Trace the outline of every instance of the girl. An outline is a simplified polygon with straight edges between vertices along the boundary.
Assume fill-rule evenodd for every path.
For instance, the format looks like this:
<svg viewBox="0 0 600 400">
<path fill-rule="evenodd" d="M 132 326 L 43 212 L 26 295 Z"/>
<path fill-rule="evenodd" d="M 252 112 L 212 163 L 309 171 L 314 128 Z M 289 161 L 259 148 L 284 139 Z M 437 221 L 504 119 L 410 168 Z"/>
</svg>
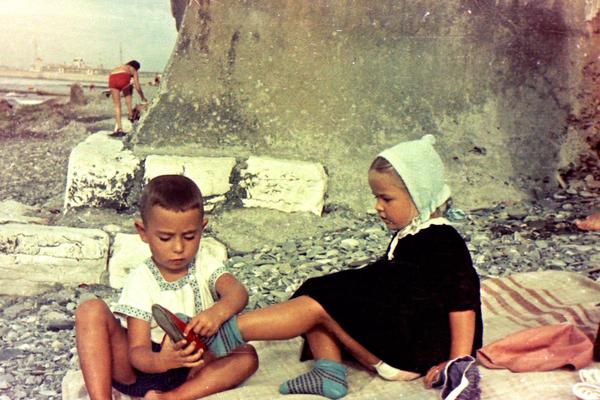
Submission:
<svg viewBox="0 0 600 400">
<path fill-rule="evenodd" d="M 143 103 L 147 102 L 139 82 L 138 71 L 140 68 L 140 63 L 134 59 L 126 64 L 118 66 L 112 70 L 109 76 L 108 84 L 112 97 L 114 105 L 116 117 L 116 128 L 112 135 L 113 136 L 119 137 L 124 135 L 121 120 L 121 91 L 123 93 L 128 111 L 128 116 L 131 122 L 133 122 L 132 88 L 131 81 L 133 77 L 133 84 Z"/>
<path fill-rule="evenodd" d="M 280 393 L 312 393 L 336 399 L 347 394 L 346 370 L 341 359 L 348 353 L 368 368 L 388 380 L 410 380 L 424 375 L 425 386 L 430 387 L 449 360 L 474 354 L 482 343 L 479 279 L 472 265 L 470 255 L 463 239 L 441 214 L 440 209 L 449 198 L 450 190 L 444 183 L 444 169 L 441 159 L 433 148 L 434 136 L 426 135 L 422 139 L 401 143 L 380 153 L 369 169 L 369 184 L 376 200 L 375 207 L 380 217 L 394 235 L 385 255 L 373 263 L 361 269 L 344 271 L 308 280 L 298 289 L 289 301 L 240 315 L 237 319 L 240 341 L 278 339 L 286 339 L 301 335 L 307 338 L 302 358 L 313 357 L 317 360 L 313 370 L 280 385 Z M 198 330 L 192 321 L 185 330 Z"/>
</svg>

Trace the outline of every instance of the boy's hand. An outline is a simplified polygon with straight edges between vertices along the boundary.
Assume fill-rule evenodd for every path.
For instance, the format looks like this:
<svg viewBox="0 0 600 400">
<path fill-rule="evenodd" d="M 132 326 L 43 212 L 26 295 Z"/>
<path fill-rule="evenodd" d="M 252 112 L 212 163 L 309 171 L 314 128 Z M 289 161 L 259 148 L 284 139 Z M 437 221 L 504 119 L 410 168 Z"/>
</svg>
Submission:
<svg viewBox="0 0 600 400">
<path fill-rule="evenodd" d="M 170 369 L 183 367 L 192 368 L 202 365 L 204 361 L 202 357 L 204 353 L 203 349 L 198 350 L 194 343 L 189 343 L 184 339 L 174 344 L 167 335 L 164 340 L 160 351 L 160 355 L 165 365 L 166 369 Z"/>
<path fill-rule="evenodd" d="M 195 316 L 188 324 L 184 333 L 185 336 L 191 329 L 197 334 L 204 337 L 208 337 L 212 336 L 217 333 L 218 330 L 224 321 L 223 317 L 221 316 L 215 308 L 209 308 Z"/>
</svg>

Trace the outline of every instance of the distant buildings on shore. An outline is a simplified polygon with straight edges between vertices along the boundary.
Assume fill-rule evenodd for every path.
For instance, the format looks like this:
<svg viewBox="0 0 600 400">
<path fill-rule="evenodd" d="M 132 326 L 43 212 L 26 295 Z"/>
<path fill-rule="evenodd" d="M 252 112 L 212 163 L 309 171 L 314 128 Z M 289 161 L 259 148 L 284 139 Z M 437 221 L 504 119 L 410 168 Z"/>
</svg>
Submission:
<svg viewBox="0 0 600 400">
<path fill-rule="evenodd" d="M 50 79 L 99 83 L 106 82 L 111 70 L 100 65 L 94 67 L 87 65 L 83 59 L 79 57 L 74 59 L 70 64 L 45 64 L 42 58 L 36 57 L 30 68 L 26 70 L 2 66 L 0 66 L 0 76 L 37 79 Z M 157 72 L 143 71 L 143 68 L 139 73 L 141 83 L 146 84 L 153 84 L 157 83 L 157 79 L 161 74 Z"/>
</svg>

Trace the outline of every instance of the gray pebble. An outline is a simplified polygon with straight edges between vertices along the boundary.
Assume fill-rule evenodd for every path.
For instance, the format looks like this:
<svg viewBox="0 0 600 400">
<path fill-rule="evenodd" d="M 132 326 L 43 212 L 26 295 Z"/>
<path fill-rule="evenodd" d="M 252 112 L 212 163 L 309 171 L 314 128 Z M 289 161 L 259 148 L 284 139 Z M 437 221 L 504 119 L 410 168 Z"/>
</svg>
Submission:
<svg viewBox="0 0 600 400">
<path fill-rule="evenodd" d="M 22 358 L 26 353 L 25 351 L 18 349 L 13 349 L 9 348 L 7 349 L 1 349 L 0 352 L 0 361 L 4 361 L 18 359 Z"/>
<path fill-rule="evenodd" d="M 6 319 L 11 320 L 15 319 L 15 318 L 31 309 L 32 308 L 32 304 L 28 302 L 23 302 L 25 303 L 18 303 L 14 304 L 7 308 L 3 310 L 3 315 Z"/>
<path fill-rule="evenodd" d="M 359 247 L 360 243 L 357 239 L 351 238 L 347 239 L 345 239 L 341 241 L 341 247 L 346 250 L 351 250 L 355 248 Z"/>
<path fill-rule="evenodd" d="M 567 263 L 566 262 L 559 259 L 552 259 L 548 262 L 548 266 L 554 268 L 562 269 L 566 267 L 567 265 Z"/>
<path fill-rule="evenodd" d="M 7 374 L 4 374 L 0 375 L 0 390 L 4 390 L 10 388 L 12 385 L 13 380 L 14 380 L 12 376 Z"/>
<path fill-rule="evenodd" d="M 59 319 L 57 320 L 52 320 L 47 323 L 47 328 L 50 332 L 51 331 L 72 330 L 74 327 L 74 320 L 72 319 Z"/>
</svg>

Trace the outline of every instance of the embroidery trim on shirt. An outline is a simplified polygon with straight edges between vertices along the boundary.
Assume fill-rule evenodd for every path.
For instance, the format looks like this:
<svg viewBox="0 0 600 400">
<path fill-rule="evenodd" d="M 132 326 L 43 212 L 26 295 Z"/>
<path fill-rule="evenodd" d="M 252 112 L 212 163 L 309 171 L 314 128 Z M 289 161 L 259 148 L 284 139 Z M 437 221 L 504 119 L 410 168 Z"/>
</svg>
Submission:
<svg viewBox="0 0 600 400">
<path fill-rule="evenodd" d="M 114 312 L 121 314 L 131 317 L 140 319 L 146 321 L 151 321 L 152 317 L 151 313 L 145 311 L 128 305 L 120 304 L 116 304 Z"/>
</svg>

